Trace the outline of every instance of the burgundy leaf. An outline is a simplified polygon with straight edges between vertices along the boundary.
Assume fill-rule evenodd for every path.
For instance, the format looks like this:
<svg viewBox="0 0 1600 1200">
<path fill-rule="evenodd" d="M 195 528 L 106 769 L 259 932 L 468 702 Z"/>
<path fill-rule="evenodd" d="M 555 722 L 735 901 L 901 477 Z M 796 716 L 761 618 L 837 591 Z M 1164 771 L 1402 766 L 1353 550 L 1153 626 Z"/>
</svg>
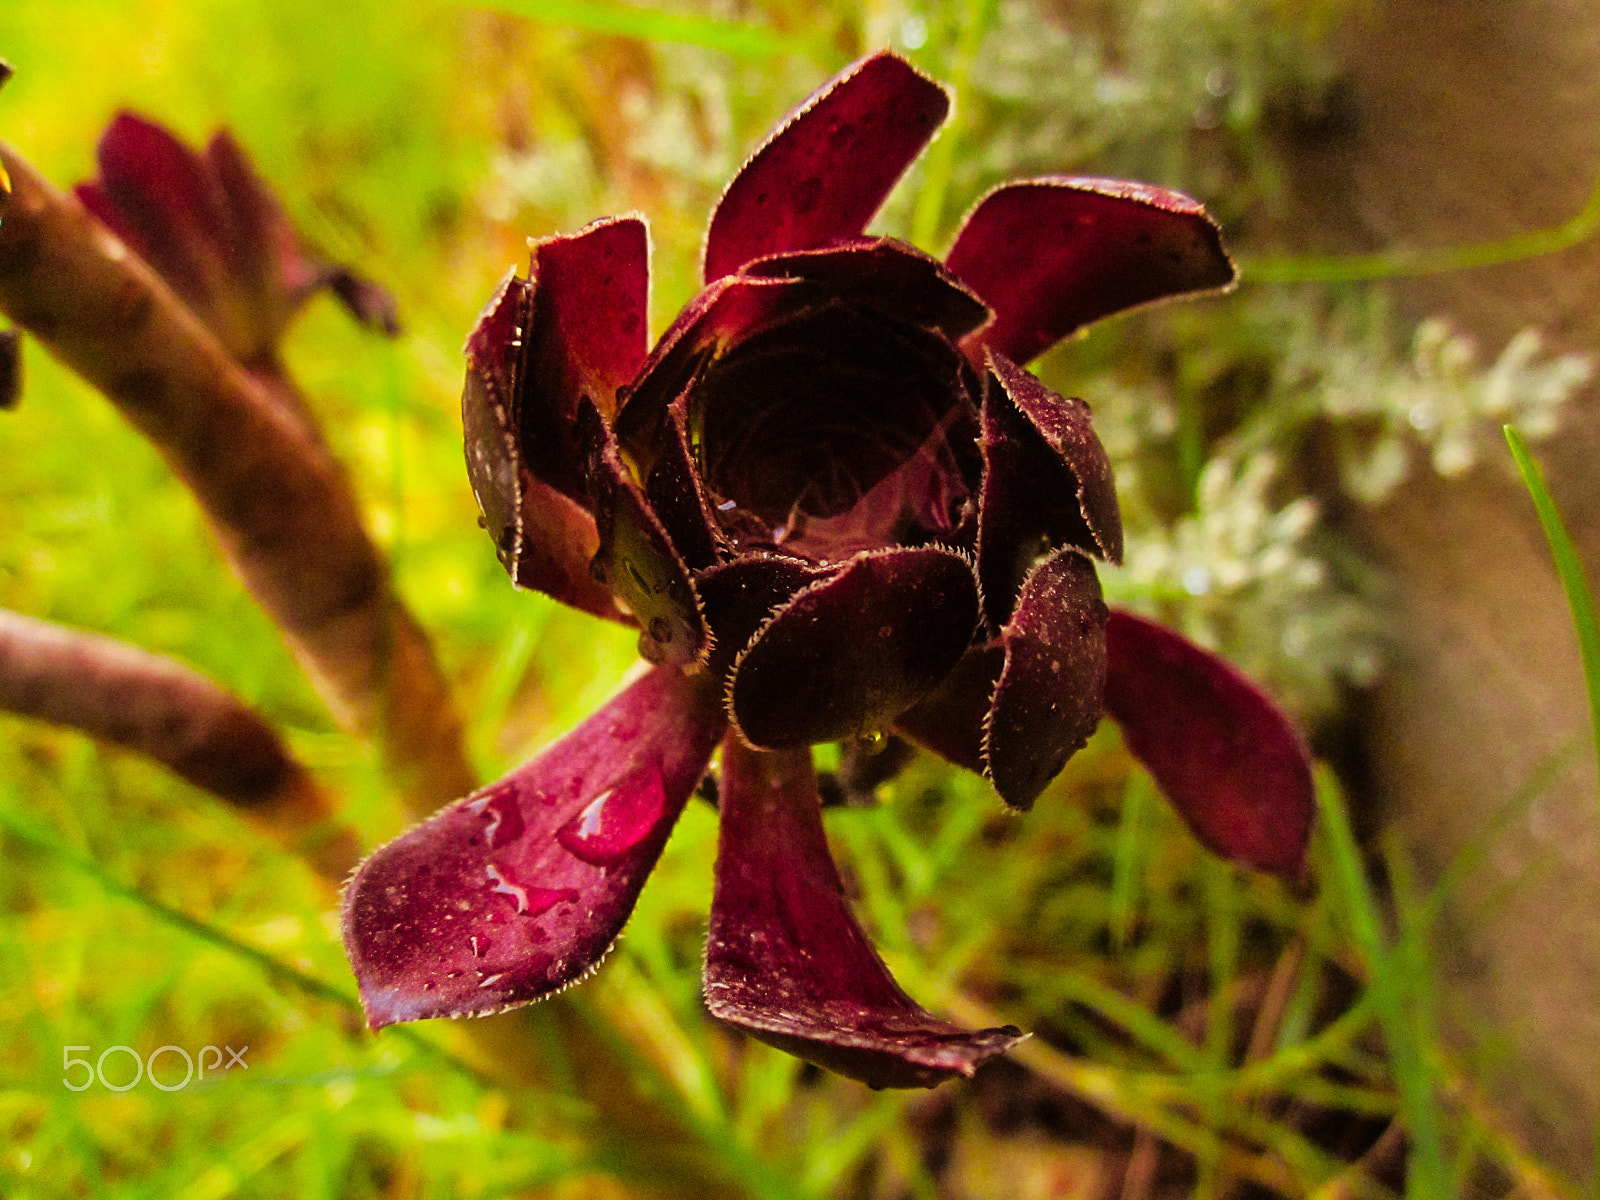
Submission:
<svg viewBox="0 0 1600 1200">
<path fill-rule="evenodd" d="M 792 747 L 885 730 L 894 717 L 935 688 L 961 657 L 971 639 L 979 618 L 976 582 L 965 558 L 935 545 L 859 554 L 836 577 L 808 586 L 772 618 L 738 659 L 728 688 L 731 716 L 739 732 L 752 746 L 772 748 Z"/>
<path fill-rule="evenodd" d="M 978 568 L 988 619 L 996 630 L 1009 619 L 1018 587 L 1042 549 L 1069 546 L 1120 563 L 1123 547 L 1121 517 L 1109 460 L 1091 425 L 1088 405 L 1061 397 L 1003 356 L 990 353 L 991 382 L 985 397 L 983 416 L 984 475 L 979 513 Z"/>
<path fill-rule="evenodd" d="M 724 742 L 716 881 L 705 963 L 705 995 L 711 1014 L 787 1052 L 875 1087 L 930 1087 L 958 1075 L 970 1077 L 981 1063 L 1011 1048 L 1024 1036 L 1013 1026 L 970 1032 L 940 1020 L 916 1005 L 895 982 L 854 919 L 825 839 L 809 749 L 775 753 L 751 751 L 731 736 Z"/>
<path fill-rule="evenodd" d="M 532 286 L 508 274 L 472 331 L 466 344 L 467 372 L 462 401 L 464 441 L 469 480 L 501 563 L 517 586 L 536 589 L 581 610 L 625 623 L 629 620 L 614 604 L 611 590 L 593 578 L 590 567 L 600 541 L 591 515 L 563 493 L 534 477 L 522 460 L 515 433 L 519 376 L 523 363 L 520 347 L 527 324 Z"/>
<path fill-rule="evenodd" d="M 755 541 L 834 561 L 852 553 L 947 532 L 967 486 L 949 444 L 952 430 L 966 428 L 965 362 L 948 341 L 918 327 L 890 322 L 838 302 L 802 312 L 730 348 L 694 387 L 688 417 L 709 491 L 754 516 Z"/>
<path fill-rule="evenodd" d="M 690 445 L 682 405 L 674 405 L 669 414 L 662 441 L 646 482 L 646 496 L 681 558 L 691 570 L 704 570 L 718 561 L 723 547 L 720 529 L 712 513 Z"/>
<path fill-rule="evenodd" d="M 995 323 L 969 340 L 977 362 L 985 346 L 1023 364 L 1072 332 L 1102 317 L 1161 298 L 1223 287 L 1235 280 L 1235 268 L 1222 246 L 1219 229 L 1198 203 L 1178 192 L 1142 184 L 1102 179 L 1046 177 L 1004 184 L 987 195 L 969 213 L 946 260 L 951 271 L 969 285 L 995 311 Z"/>
<path fill-rule="evenodd" d="M 1114 609 L 1107 626 L 1106 711 L 1120 726 L 1128 749 L 1142 762 L 1202 843 L 1221 856 L 1291 878 L 1302 872 L 1315 806 L 1309 752 L 1290 721 L 1259 688 L 1229 664 L 1162 626 Z"/>
<path fill-rule="evenodd" d="M 971 647 L 936 689 L 894 719 L 893 730 L 952 763 L 979 775 L 986 775 L 983 751 L 984 726 L 992 709 L 994 692 L 1005 662 L 1005 648 L 998 639 L 985 645 Z"/>
<path fill-rule="evenodd" d="M 697 575 L 696 585 L 715 644 L 709 668 L 719 676 L 725 675 L 765 622 L 803 588 L 836 574 L 838 568 L 813 565 L 792 557 L 752 551 Z"/>
<path fill-rule="evenodd" d="M 701 778 L 725 725 L 714 688 L 704 676 L 686 676 L 672 667 L 656 667 L 631 684 L 570 734 L 497 783 L 451 805 L 374 853 L 358 870 L 345 891 L 344 939 L 371 1027 L 428 1017 L 480 1015 L 540 999 L 585 976 L 616 939 L 682 808 Z"/>
<path fill-rule="evenodd" d="M 402 331 L 396 300 L 392 293 L 345 267 L 335 267 L 328 278 L 328 287 L 338 301 L 357 322 L 390 338 L 398 337 Z"/>
<path fill-rule="evenodd" d="M 96 151 L 101 177 L 76 189 L 79 198 L 89 210 L 141 256 L 197 311 L 205 307 L 215 290 L 226 287 L 228 274 L 247 265 L 248 249 L 241 243 L 248 231 L 230 229 L 228 207 L 219 181 L 207 170 L 203 159 L 161 126 L 124 110 L 103 131 Z"/>
<path fill-rule="evenodd" d="M 758 331 L 775 318 L 791 315 L 813 289 L 802 280 L 729 277 L 702 291 L 679 315 L 663 335 L 620 400 L 615 425 L 618 440 L 646 472 L 652 468 L 655 455 L 667 437 L 666 412 L 705 363 L 733 341 Z"/>
<path fill-rule="evenodd" d="M 889 237 L 851 240 L 839 245 L 758 259 L 746 265 L 740 273 L 748 277 L 797 279 L 816 284 L 818 292 L 900 322 L 937 331 L 953 342 L 982 327 L 991 317 L 983 301 L 933 257 L 907 243 Z"/>
<path fill-rule="evenodd" d="M 635 216 L 598 220 L 577 233 L 548 238 L 532 245 L 530 268 L 531 305 L 524 337 L 524 370 L 519 382 L 517 427 L 521 451 L 534 475 L 576 499 L 584 497 L 584 462 L 575 438 L 574 426 L 581 402 L 587 398 L 609 422 L 615 414 L 618 390 L 630 383 L 644 362 L 648 345 L 649 240 L 645 223 Z"/>
<path fill-rule="evenodd" d="M 763 255 L 814 248 L 859 235 L 946 117 L 950 102 L 944 88 L 886 50 L 859 61 L 831 80 L 796 110 L 753 154 L 726 189 L 712 217 L 705 240 L 703 277 L 709 284 Z"/>
<path fill-rule="evenodd" d="M 986 771 L 1000 796 L 1013 808 L 1027 809 L 1073 753 L 1084 745 L 1100 719 L 1100 699 L 1106 674 L 1106 611 L 1093 565 L 1078 549 L 1065 547 L 1038 565 L 1023 584 L 1013 617 L 1001 634 L 1006 656 L 984 732 L 984 755 Z"/>
<path fill-rule="evenodd" d="M 580 440 L 585 441 L 590 485 L 600 546 L 590 567 L 596 580 L 609 586 L 640 628 L 639 651 L 647 660 L 685 665 L 702 662 L 710 649 L 710 637 L 689 571 L 622 459 L 615 441 L 593 406 L 584 400 L 579 418 Z"/>
</svg>

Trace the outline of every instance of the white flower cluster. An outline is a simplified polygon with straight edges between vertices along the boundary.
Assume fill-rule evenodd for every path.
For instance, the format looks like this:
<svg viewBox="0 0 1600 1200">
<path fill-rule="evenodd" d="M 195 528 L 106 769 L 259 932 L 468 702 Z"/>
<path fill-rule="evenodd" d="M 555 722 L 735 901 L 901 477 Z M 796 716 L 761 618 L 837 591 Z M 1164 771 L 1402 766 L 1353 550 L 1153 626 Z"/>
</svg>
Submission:
<svg viewBox="0 0 1600 1200">
<path fill-rule="evenodd" d="M 1051 6 L 1047 16 L 1036 0 L 1003 0 L 974 68 L 973 83 L 980 93 L 1008 110 L 971 165 L 978 173 L 999 176 L 1026 170 L 1061 170 L 1063 162 L 1090 165 L 1095 172 L 1166 180 L 1183 178 L 1196 185 L 1187 134 L 1215 129 L 1254 130 L 1269 103 L 1285 100 L 1313 111 L 1331 102 L 1339 65 L 1321 35 L 1345 0 L 1304 0 L 1291 15 L 1278 0 L 1129 0 L 1113 6 L 1069 2 Z"/>
<path fill-rule="evenodd" d="M 1280 485 L 1278 456 L 1266 452 L 1243 460 L 1225 457 L 1212 458 L 1201 474 L 1195 511 L 1166 526 L 1129 527 L 1124 570 L 1108 581 L 1113 596 L 1165 620 L 1202 645 L 1219 652 L 1265 686 L 1307 724 L 1336 710 L 1341 685 L 1363 686 L 1373 681 L 1379 669 L 1381 625 L 1374 603 L 1344 570 L 1335 570 L 1328 559 L 1331 547 L 1317 536 L 1318 507 L 1310 497 L 1296 497 L 1275 505 L 1271 493 Z"/>
<path fill-rule="evenodd" d="M 1170 479 L 1180 424 L 1171 383 L 1159 375 L 1126 376 L 1125 367 L 1073 381 L 1094 402 L 1095 426 L 1115 467 L 1128 539 L 1126 570 L 1107 580 L 1117 600 L 1151 612 L 1237 663 L 1307 722 L 1334 710 L 1342 686 L 1373 681 L 1383 658 L 1379 576 L 1336 538 L 1319 529 L 1316 501 L 1293 493 L 1271 448 L 1298 445 L 1313 421 L 1325 425 L 1344 493 L 1371 505 L 1388 498 L 1420 457 L 1444 476 L 1459 474 L 1481 461 L 1503 461 L 1500 426 L 1512 422 L 1532 440 L 1557 430 L 1564 407 L 1595 370 L 1588 355 L 1547 355 L 1536 331 L 1522 331 L 1484 368 L 1471 342 L 1438 317 L 1420 323 L 1407 354 L 1392 350 L 1393 317 L 1379 292 L 1358 301 L 1329 307 L 1313 296 L 1295 302 L 1278 295 L 1236 308 L 1232 319 L 1210 329 L 1208 352 L 1220 363 L 1271 348 L 1261 393 L 1244 424 L 1212 447 L 1189 512 L 1173 521 Z M 1198 348 L 1179 345 L 1173 352 L 1189 361 Z"/>
<path fill-rule="evenodd" d="M 1386 354 L 1381 330 L 1366 337 L 1329 337 L 1327 328 L 1301 320 L 1285 343 L 1281 379 L 1290 388 L 1308 393 L 1321 413 L 1335 423 L 1342 481 L 1348 493 L 1370 504 L 1383 501 L 1406 476 L 1414 444 L 1422 446 L 1438 473 L 1451 477 L 1474 467 L 1488 447 L 1492 457 L 1503 460 L 1500 427 L 1511 422 L 1531 441 L 1547 437 L 1557 429 L 1563 407 L 1595 371 L 1591 356 L 1576 354 L 1547 357 L 1538 331 L 1527 329 L 1514 336 L 1489 368 L 1479 370 L 1473 340 L 1454 331 L 1447 320 L 1435 316 L 1418 325 L 1408 359 Z"/>
</svg>

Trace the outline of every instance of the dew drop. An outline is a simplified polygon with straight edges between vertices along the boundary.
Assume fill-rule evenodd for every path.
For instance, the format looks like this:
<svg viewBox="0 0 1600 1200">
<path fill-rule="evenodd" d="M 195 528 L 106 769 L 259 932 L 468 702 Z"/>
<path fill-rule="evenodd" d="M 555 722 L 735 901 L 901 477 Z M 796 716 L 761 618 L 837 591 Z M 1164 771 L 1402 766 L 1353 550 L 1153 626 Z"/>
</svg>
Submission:
<svg viewBox="0 0 1600 1200">
<path fill-rule="evenodd" d="M 656 829 L 665 808 L 665 795 L 659 771 L 652 767 L 644 774 L 631 777 L 595 796 L 577 815 L 558 830 L 557 839 L 563 847 L 580 860 L 595 866 L 606 866 L 636 847 Z"/>
<path fill-rule="evenodd" d="M 490 987 L 505 977 L 503 972 L 485 977 L 477 986 L 480 989 Z"/>
<path fill-rule="evenodd" d="M 635 563 L 629 559 L 624 559 L 623 566 L 629 577 L 640 591 L 647 593 L 651 591 L 650 585 Z"/>
<path fill-rule="evenodd" d="M 506 787 L 482 797 L 468 804 L 468 811 L 483 818 L 487 823 L 485 834 L 489 849 L 503 848 L 521 837 L 526 828 L 514 788 Z"/>
<path fill-rule="evenodd" d="M 529 910 L 529 900 L 527 889 L 507 879 L 494 864 L 488 864 L 484 870 L 493 884 L 492 892 L 510 896 L 516 904 L 516 912 L 521 915 Z"/>
<path fill-rule="evenodd" d="M 878 637 L 882 639 L 886 639 L 892 636 L 893 632 L 892 626 L 888 625 L 884 625 L 879 628 L 878 633 Z"/>
<path fill-rule="evenodd" d="M 651 638 L 658 643 L 668 643 L 672 638 L 672 631 L 666 619 L 660 616 L 651 619 L 649 626 L 649 633 Z"/>
</svg>

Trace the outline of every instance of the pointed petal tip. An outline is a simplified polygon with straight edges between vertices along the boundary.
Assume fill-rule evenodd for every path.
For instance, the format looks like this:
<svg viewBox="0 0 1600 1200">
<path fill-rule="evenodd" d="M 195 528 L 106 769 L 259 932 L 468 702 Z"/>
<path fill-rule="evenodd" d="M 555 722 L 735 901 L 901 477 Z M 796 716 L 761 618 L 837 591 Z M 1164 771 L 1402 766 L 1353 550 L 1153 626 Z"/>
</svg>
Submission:
<svg viewBox="0 0 1600 1200">
<path fill-rule="evenodd" d="M 854 1038 L 844 1035 L 834 1040 L 762 1028 L 750 1023 L 744 1014 L 729 1014 L 712 1010 L 712 1015 L 768 1045 L 821 1068 L 861 1083 L 874 1090 L 932 1088 L 957 1078 L 972 1078 L 983 1064 L 1006 1053 L 1032 1035 L 1010 1025 L 968 1032 L 949 1027 L 952 1033 L 907 1032 L 889 1046 L 881 1037 Z"/>
<path fill-rule="evenodd" d="M 981 1063 L 1011 1048 L 1023 1035 L 1012 1026 L 968 1032 L 919 1007 L 892 978 L 853 914 L 826 841 L 809 749 L 768 753 L 749 749 L 731 735 L 724 743 L 716 881 L 705 959 L 705 1002 L 714 1016 L 783 1051 L 874 1087 L 929 1087 L 957 1076 L 970 1076 Z"/>
<path fill-rule="evenodd" d="M 822 86 L 772 132 L 733 177 L 713 213 L 702 250 L 703 276 L 708 285 L 766 254 L 807 249 L 858 236 L 949 114 L 950 98 L 945 88 L 890 51 L 882 50 L 852 64 Z"/>
</svg>

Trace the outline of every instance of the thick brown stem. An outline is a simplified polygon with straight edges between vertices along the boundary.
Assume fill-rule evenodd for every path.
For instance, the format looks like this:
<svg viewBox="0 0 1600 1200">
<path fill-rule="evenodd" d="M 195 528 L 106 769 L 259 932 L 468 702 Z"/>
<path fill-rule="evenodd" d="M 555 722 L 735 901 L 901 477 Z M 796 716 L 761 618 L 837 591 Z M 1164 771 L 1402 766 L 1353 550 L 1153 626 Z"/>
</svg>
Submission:
<svg viewBox="0 0 1600 1200">
<path fill-rule="evenodd" d="M 9 147 L 0 146 L 0 162 L 9 174 L 13 192 L 0 212 L 0 309 L 107 396 L 153 442 L 196 495 L 244 583 L 278 624 L 342 725 L 378 740 L 411 810 L 420 813 L 472 789 L 473 780 L 463 748 L 460 720 L 427 639 L 393 592 L 386 566 L 361 524 L 357 504 L 343 472 L 317 434 L 238 364 L 153 272 L 69 197 L 55 190 Z"/>
<path fill-rule="evenodd" d="M 356 865 L 360 847 L 354 831 L 336 822 L 334 805 L 261 717 L 210 679 L 173 660 L 109 638 L 0 610 L 0 709 L 73 728 L 156 759 L 184 779 L 234 805 L 284 846 L 302 855 L 324 878 L 339 881 Z"/>
</svg>

